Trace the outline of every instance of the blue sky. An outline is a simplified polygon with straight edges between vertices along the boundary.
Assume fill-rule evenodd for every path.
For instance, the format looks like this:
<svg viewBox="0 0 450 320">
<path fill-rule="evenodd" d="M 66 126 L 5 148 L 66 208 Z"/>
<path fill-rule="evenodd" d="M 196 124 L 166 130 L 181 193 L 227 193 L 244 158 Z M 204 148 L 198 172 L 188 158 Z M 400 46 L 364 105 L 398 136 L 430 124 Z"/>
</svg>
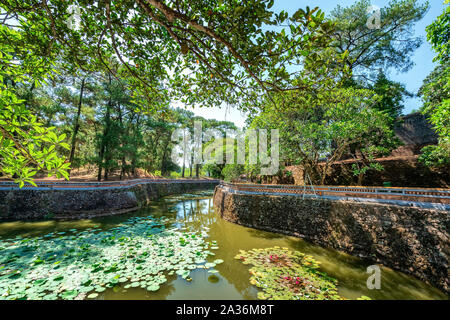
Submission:
<svg viewBox="0 0 450 320">
<path fill-rule="evenodd" d="M 429 0 L 430 7 L 424 18 L 415 25 L 415 36 L 421 37 L 424 41 L 421 47 L 415 51 L 412 59 L 415 63 L 414 67 L 406 73 L 398 73 L 394 71 L 389 74 L 390 79 L 403 83 L 410 92 L 417 93 L 417 92 L 426 76 L 433 70 L 435 65 L 432 61 L 435 55 L 430 45 L 426 40 L 426 36 L 425 27 L 430 24 L 443 12 L 444 8 L 443 0 Z M 349 6 L 357 1 L 350 0 L 276 0 L 272 10 L 279 12 L 282 10 L 286 11 L 291 15 L 299 8 L 304 8 L 307 6 L 313 7 L 317 6 L 328 15 L 338 4 L 342 6 Z M 244 127 L 245 115 L 233 108 L 227 110 L 223 107 L 210 107 L 212 108 L 193 109 L 194 113 L 205 118 L 214 118 L 218 120 L 225 120 L 234 122 L 240 127 Z M 420 98 L 408 98 L 405 102 L 404 114 L 408 114 L 412 111 L 420 108 L 421 104 Z M 388 6 L 389 0 L 372 0 L 372 5 L 383 7 Z"/>
</svg>

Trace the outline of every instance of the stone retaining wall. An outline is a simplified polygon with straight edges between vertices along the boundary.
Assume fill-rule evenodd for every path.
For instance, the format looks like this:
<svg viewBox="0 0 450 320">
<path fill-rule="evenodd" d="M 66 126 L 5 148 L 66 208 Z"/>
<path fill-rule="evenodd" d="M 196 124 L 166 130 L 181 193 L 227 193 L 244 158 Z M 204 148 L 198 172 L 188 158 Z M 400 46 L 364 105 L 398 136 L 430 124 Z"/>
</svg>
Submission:
<svg viewBox="0 0 450 320">
<path fill-rule="evenodd" d="M 51 190 L 27 189 L 0 190 L 0 220 L 35 219 L 47 218 L 64 219 L 75 219 L 117 214 L 123 213 L 139 209 L 142 206 L 147 204 L 152 200 L 166 195 L 179 194 L 199 190 L 213 189 L 220 181 L 211 180 L 211 182 L 202 181 L 182 182 L 147 183 L 121 188 L 82 188 L 75 190 L 69 190 L 62 188 L 55 188 Z"/>
<path fill-rule="evenodd" d="M 217 186 L 214 195 L 214 206 L 221 217 L 231 222 L 254 228 L 296 236 L 320 245 L 349 253 L 412 275 L 449 293 L 448 267 L 449 239 L 448 233 L 450 225 L 448 217 L 448 211 L 418 208 L 390 204 L 307 198 L 295 196 L 278 196 L 241 194 L 228 192 L 221 186 Z"/>
</svg>

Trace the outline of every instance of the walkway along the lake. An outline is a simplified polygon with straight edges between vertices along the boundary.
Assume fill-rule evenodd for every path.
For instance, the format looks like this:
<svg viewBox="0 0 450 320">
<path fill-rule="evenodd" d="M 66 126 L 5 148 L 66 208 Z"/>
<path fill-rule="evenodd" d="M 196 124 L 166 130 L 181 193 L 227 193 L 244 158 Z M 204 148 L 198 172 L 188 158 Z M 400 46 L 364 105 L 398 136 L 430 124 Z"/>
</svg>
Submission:
<svg viewBox="0 0 450 320">
<path fill-rule="evenodd" d="M 348 187 L 313 187 L 230 184 L 224 183 L 216 187 L 214 195 L 214 205 L 219 215 L 226 220 L 249 227 L 300 237 L 317 244 L 349 253 L 412 275 L 435 286 L 448 293 L 450 288 L 448 275 L 449 231 L 450 190 Z"/>
<path fill-rule="evenodd" d="M 175 180 L 165 179 L 140 179 L 136 180 L 107 182 L 37 182 L 37 187 L 27 185 L 21 189 L 12 182 L 0 182 L 0 220 L 35 219 L 47 218 L 64 219 L 77 219 L 124 213 L 136 210 L 147 204 L 152 200 L 163 196 L 187 193 L 193 191 L 211 189 L 220 183 L 220 180 L 183 179 Z"/>
</svg>

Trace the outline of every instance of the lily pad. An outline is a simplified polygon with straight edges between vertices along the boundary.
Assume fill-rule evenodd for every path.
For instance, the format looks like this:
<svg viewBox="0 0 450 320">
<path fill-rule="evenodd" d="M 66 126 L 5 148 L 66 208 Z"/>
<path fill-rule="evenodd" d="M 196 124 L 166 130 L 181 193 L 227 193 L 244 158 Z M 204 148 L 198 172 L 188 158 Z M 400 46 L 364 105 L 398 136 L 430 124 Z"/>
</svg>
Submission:
<svg viewBox="0 0 450 320">
<path fill-rule="evenodd" d="M 90 291 L 102 292 L 109 288 L 121 288 L 117 285 L 123 282 L 124 288 L 137 287 L 156 289 L 168 280 L 163 274 L 173 275 L 175 272 L 188 281 L 191 270 L 202 267 L 208 256 L 213 255 L 208 249 L 203 234 L 191 233 L 186 230 L 181 231 L 176 229 L 166 230 L 167 218 L 149 216 L 131 218 L 117 226 L 108 230 L 94 229 L 80 231 L 73 229 L 68 233 L 59 232 L 48 234 L 38 238 L 23 238 L 0 240 L 0 292 L 5 292 L 0 299 L 61 299 L 82 299 Z M 213 267 L 215 263 L 207 266 Z"/>
<path fill-rule="evenodd" d="M 159 290 L 160 286 L 156 284 L 154 284 L 147 287 L 148 292 L 149 291 L 155 291 Z"/>
<path fill-rule="evenodd" d="M 289 300 L 343 300 L 344 298 L 338 294 L 337 285 L 337 280 L 320 271 L 319 264 L 313 257 L 297 251 L 292 251 L 287 248 L 272 247 L 274 248 L 256 249 L 248 251 L 241 251 L 235 258 L 241 260 L 244 264 L 248 264 L 253 266 L 249 271 L 251 275 L 250 279 L 250 283 L 261 290 L 257 295 L 258 299 Z"/>
<path fill-rule="evenodd" d="M 69 291 L 64 291 L 64 292 L 60 294 L 61 298 L 66 299 L 73 299 L 78 295 L 78 291 L 76 290 L 67 290 Z"/>
</svg>

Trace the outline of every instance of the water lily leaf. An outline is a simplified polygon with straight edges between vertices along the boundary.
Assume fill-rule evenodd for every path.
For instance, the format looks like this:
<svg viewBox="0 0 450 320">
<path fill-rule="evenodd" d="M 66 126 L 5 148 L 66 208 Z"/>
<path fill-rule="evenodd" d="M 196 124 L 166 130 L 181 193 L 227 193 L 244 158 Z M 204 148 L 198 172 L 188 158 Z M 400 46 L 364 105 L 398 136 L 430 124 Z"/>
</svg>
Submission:
<svg viewBox="0 0 450 320">
<path fill-rule="evenodd" d="M 324 273 L 319 271 L 319 263 L 311 256 L 307 256 L 301 253 L 291 251 L 287 248 L 272 247 L 274 248 L 254 249 L 247 252 L 242 251 L 235 257 L 245 264 L 254 265 L 249 271 L 251 275 L 250 280 L 251 284 L 261 289 L 263 291 L 258 293 L 258 299 L 295 300 L 342 300 L 343 298 L 337 294 L 337 281 Z"/>
<path fill-rule="evenodd" d="M 156 284 L 154 284 L 147 287 L 148 292 L 149 291 L 155 291 L 159 290 L 160 286 Z"/>
<path fill-rule="evenodd" d="M 173 228 L 169 230 L 164 226 L 170 220 L 166 218 L 146 217 L 134 217 L 109 230 L 93 229 L 78 230 L 74 229 L 67 231 L 47 234 L 36 238 L 0 239 L 0 247 L 2 251 L 0 258 L 0 292 L 4 293 L 0 299 L 46 299 L 51 300 L 59 298 L 66 299 L 83 299 L 91 291 L 98 293 L 110 288 L 116 291 L 122 288 L 117 283 L 125 283 L 124 288 L 137 287 L 156 289 L 168 280 L 163 274 L 173 275 L 175 272 L 188 281 L 190 272 L 206 262 L 206 258 L 212 254 L 205 248 L 207 244 L 204 240 L 204 234 L 190 233 L 186 228 L 183 232 Z M 12 254 L 2 254 L 6 249 Z M 152 234 L 147 233 L 150 229 Z"/>
<path fill-rule="evenodd" d="M 34 285 L 40 285 L 38 286 L 45 284 L 47 281 L 47 279 L 39 279 L 34 281 Z"/>
<path fill-rule="evenodd" d="M 78 294 L 78 291 L 76 290 L 67 290 L 69 291 L 65 291 L 60 294 L 61 298 L 68 300 L 74 299 Z"/>
<path fill-rule="evenodd" d="M 82 287 L 78 290 L 81 291 L 79 292 L 86 293 L 94 290 L 96 288 L 93 286 L 88 286 L 86 287 Z"/>
</svg>

